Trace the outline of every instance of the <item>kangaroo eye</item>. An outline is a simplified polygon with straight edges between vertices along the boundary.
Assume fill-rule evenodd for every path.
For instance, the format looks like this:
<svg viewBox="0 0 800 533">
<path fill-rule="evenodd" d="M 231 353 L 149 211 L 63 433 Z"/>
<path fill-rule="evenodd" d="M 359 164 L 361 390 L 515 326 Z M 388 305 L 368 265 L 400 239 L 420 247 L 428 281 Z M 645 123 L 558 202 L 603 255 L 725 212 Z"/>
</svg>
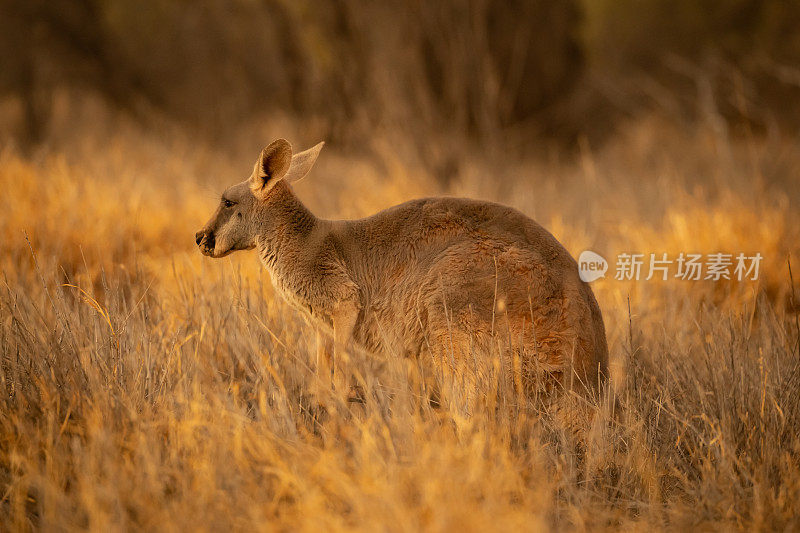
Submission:
<svg viewBox="0 0 800 533">
<path fill-rule="evenodd" d="M 223 203 L 224 207 L 229 208 L 231 207 L 236 203 L 232 201 L 227 199 L 223 199 L 222 202 Z"/>
</svg>

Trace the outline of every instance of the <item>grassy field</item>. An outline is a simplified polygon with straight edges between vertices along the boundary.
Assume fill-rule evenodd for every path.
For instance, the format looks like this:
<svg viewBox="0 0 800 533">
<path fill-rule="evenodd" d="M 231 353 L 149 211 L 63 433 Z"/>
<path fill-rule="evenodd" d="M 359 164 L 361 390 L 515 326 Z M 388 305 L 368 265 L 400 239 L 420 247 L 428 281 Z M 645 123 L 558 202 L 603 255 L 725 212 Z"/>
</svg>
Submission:
<svg viewBox="0 0 800 533">
<path fill-rule="evenodd" d="M 612 271 L 593 285 L 606 321 L 619 416 L 597 419 L 577 455 L 571 435 L 553 421 L 494 406 L 490 397 L 467 415 L 455 408 L 433 409 L 408 382 L 415 362 L 362 357 L 353 362 L 369 384 L 366 405 L 348 404 L 314 372 L 314 333 L 274 293 L 253 252 L 215 261 L 201 256 L 192 241 L 225 187 L 246 177 L 261 146 L 280 135 L 302 145 L 292 129 L 254 132 L 235 152 L 224 153 L 176 134 L 149 135 L 131 126 L 68 138 L 28 158 L 9 147 L 0 152 L 0 507 L 0 529 L 153 529 L 424 530 L 742 529 L 797 530 L 800 526 L 800 353 L 788 258 L 800 278 L 800 146 L 782 138 L 727 140 L 701 128 L 682 132 L 656 120 L 642 120 L 625 128 L 614 141 L 598 149 L 584 144 L 576 160 L 541 157 L 507 161 L 498 167 L 467 151 L 458 175 L 445 191 L 423 166 L 404 162 L 397 147 L 376 141 L 369 159 L 326 148 L 311 176 L 297 186 L 298 195 L 321 217 L 355 217 L 422 195 L 453 194 L 496 200 L 515 206 L 547 227 L 574 256 L 589 248 L 612 260 L 618 253 L 759 252 L 764 256 L 759 281 L 616 281 Z"/>
</svg>

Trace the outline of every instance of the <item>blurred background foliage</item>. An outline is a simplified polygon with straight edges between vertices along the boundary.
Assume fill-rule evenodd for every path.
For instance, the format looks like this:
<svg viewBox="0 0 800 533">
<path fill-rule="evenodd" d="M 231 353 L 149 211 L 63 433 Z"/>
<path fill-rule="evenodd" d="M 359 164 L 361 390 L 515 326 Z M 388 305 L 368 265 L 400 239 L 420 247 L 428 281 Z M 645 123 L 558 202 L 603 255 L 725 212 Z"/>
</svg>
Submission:
<svg viewBox="0 0 800 533">
<path fill-rule="evenodd" d="M 796 131 L 800 97 L 800 3 L 777 0 L 452 0 L 441 1 L 309 0 L 136 0 L 0 0 L 0 95 L 18 111 L 0 124 L 4 136 L 30 146 L 47 140 L 56 92 L 101 95 L 110 105 L 144 121 L 165 116 L 222 145 L 246 122 L 278 114 L 306 120 L 317 136 L 353 148 L 378 135 L 418 139 L 412 149 L 445 178 L 452 171 L 447 146 L 464 146 L 464 140 L 481 143 L 490 152 L 492 144 L 530 148 L 532 138 L 568 147 L 584 135 L 593 143 L 603 142 L 621 119 L 657 112 L 679 122 L 711 121 L 717 129 L 753 132 Z M 444 140 L 435 151 L 428 146 L 433 138 Z"/>
</svg>

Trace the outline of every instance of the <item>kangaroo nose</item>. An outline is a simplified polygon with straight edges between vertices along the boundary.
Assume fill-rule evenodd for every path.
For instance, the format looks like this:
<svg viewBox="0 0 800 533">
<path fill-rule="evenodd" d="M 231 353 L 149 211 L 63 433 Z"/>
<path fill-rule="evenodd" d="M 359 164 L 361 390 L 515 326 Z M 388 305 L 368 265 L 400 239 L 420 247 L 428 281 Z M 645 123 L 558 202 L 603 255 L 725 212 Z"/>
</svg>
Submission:
<svg viewBox="0 0 800 533">
<path fill-rule="evenodd" d="M 196 235 L 196 243 L 199 247 L 204 236 L 204 231 L 200 230 L 202 231 L 197 232 Z"/>
</svg>

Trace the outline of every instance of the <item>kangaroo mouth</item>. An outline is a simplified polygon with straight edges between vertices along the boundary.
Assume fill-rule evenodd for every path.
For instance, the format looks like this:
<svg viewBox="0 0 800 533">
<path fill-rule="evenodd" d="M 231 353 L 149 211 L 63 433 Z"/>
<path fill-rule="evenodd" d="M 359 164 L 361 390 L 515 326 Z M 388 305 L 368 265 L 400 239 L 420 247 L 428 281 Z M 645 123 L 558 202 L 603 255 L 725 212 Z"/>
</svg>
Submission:
<svg viewBox="0 0 800 533">
<path fill-rule="evenodd" d="M 227 256 L 236 251 L 249 250 L 254 248 L 254 246 L 233 246 L 227 250 L 218 252 L 213 248 L 208 246 L 207 244 L 203 243 L 199 247 L 202 254 L 209 257 L 214 258 L 222 258 Z"/>
<path fill-rule="evenodd" d="M 228 255 L 234 251 L 232 248 L 225 251 L 218 252 L 214 246 L 204 243 L 199 246 L 201 253 L 205 256 L 213 258 L 220 258 L 224 257 Z"/>
<path fill-rule="evenodd" d="M 221 258 L 225 257 L 235 251 L 234 247 L 229 249 L 225 251 L 216 254 L 212 254 L 212 257 L 217 258 Z"/>
</svg>

